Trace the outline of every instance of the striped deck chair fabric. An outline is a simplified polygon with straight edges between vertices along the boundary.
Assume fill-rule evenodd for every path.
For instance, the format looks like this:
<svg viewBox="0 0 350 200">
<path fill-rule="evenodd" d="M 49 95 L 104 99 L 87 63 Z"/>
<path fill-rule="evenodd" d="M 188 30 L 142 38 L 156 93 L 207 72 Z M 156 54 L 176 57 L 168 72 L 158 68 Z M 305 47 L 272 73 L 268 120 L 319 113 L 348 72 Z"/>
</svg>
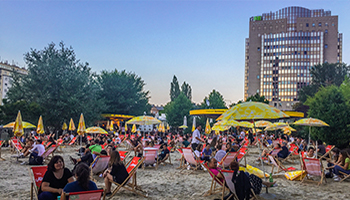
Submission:
<svg viewBox="0 0 350 200">
<path fill-rule="evenodd" d="M 222 159 L 222 160 L 218 162 L 219 166 L 222 166 L 223 169 L 227 168 L 230 164 L 230 163 L 236 159 L 239 153 L 240 152 L 228 152 Z"/>
<path fill-rule="evenodd" d="M 323 178 L 325 181 L 325 176 L 323 166 L 322 168 L 322 163 L 319 159 L 307 158 L 303 158 L 303 160 L 304 168 L 307 174 L 314 176 L 319 176 L 321 178 L 317 185 L 319 185 L 323 182 Z M 306 175 L 305 178 L 301 181 L 303 182 L 307 177 Z"/>
<path fill-rule="evenodd" d="M 78 137 L 73 137 L 73 138 L 68 145 L 73 145 L 75 142 L 77 138 Z"/>
<path fill-rule="evenodd" d="M 32 181 L 31 183 L 30 198 L 32 200 L 33 200 L 34 193 L 37 199 L 38 197 L 38 190 L 41 185 L 43 178 L 47 170 L 47 166 L 34 166 L 29 169 L 29 173 Z"/>
<path fill-rule="evenodd" d="M 20 155 L 21 151 L 23 148 L 20 143 L 19 140 L 15 139 L 11 139 L 10 142 L 11 140 L 12 147 L 17 154 Z"/>
<path fill-rule="evenodd" d="M 96 157 L 93 163 L 92 164 L 91 169 L 91 173 L 94 174 L 98 174 L 102 172 L 106 169 L 107 169 L 109 160 L 110 158 L 110 156 L 103 155 L 99 155 L 101 156 Z"/>
<path fill-rule="evenodd" d="M 184 158 L 187 162 L 187 164 L 186 164 L 189 169 L 197 170 L 202 165 L 200 164 L 204 162 L 194 158 L 195 154 L 193 152 L 191 148 L 182 148 L 183 153 L 184 157 Z"/>
<path fill-rule="evenodd" d="M 131 153 L 128 151 L 119 151 L 119 154 L 122 162 L 123 161 L 125 164 L 125 158 Z"/>
<path fill-rule="evenodd" d="M 148 149 L 144 149 L 143 154 L 144 160 L 143 164 L 144 162 L 143 169 L 144 169 L 146 165 L 151 165 L 152 167 L 155 163 L 156 164 L 155 167 L 156 171 L 157 170 L 158 166 L 158 159 L 157 155 L 158 153 L 158 149 L 156 148 L 146 148 Z"/>
<path fill-rule="evenodd" d="M 103 189 L 99 189 L 101 190 L 96 190 L 88 191 L 78 192 L 64 193 L 64 196 L 61 196 L 61 200 L 71 199 L 78 200 L 100 200 L 102 196 L 103 198 L 103 200 L 105 199 L 105 196 L 103 196 Z"/>
</svg>

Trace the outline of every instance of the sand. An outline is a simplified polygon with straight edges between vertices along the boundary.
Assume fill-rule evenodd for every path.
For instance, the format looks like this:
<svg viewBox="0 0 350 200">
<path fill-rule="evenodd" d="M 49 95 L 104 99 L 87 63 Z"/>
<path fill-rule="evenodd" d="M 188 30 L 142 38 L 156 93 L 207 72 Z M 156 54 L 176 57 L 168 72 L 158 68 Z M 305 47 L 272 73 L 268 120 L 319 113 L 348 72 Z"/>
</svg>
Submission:
<svg viewBox="0 0 350 200">
<path fill-rule="evenodd" d="M 211 178 L 208 172 L 201 170 L 191 173 L 187 170 L 182 171 L 178 170 L 180 154 L 175 152 L 170 154 L 173 165 L 160 165 L 157 170 L 152 168 L 138 169 L 137 174 L 137 183 L 142 189 L 148 193 L 148 199 L 214 199 L 221 198 L 220 194 L 204 197 L 203 194 L 210 189 Z M 350 194 L 349 185 L 350 180 L 341 183 L 332 181 L 334 179 L 327 179 L 327 183 L 319 186 L 312 183 L 304 183 L 302 184 L 298 181 L 289 181 L 283 176 L 274 178 L 278 185 L 277 187 L 269 188 L 269 193 L 276 195 L 276 199 L 337 199 L 346 199 Z M 30 199 L 30 186 L 31 180 L 29 174 L 29 165 L 22 165 L 17 162 L 15 158 L 11 158 L 11 153 L 9 149 L 3 147 L 1 154 L 5 161 L 0 161 L 0 200 L 15 199 L 25 200 Z M 65 147 L 61 153 L 56 154 L 63 156 L 66 165 L 69 169 L 73 169 L 73 164 L 69 161 L 69 156 L 78 157 L 75 155 L 77 147 Z M 262 168 L 260 164 L 255 163 L 258 153 L 258 148 L 250 147 L 247 159 L 247 163 L 258 168 Z M 140 199 L 141 197 L 129 191 L 123 189 L 111 199 Z M 94 176 L 97 186 L 103 188 L 104 186 L 103 179 L 97 176 Z M 300 170 L 300 164 L 298 160 L 294 163 L 286 163 L 287 168 L 292 166 Z M 267 166 L 266 171 L 271 172 L 271 167 Z M 28 158 L 19 160 L 27 161 Z M 261 193 L 265 193 L 264 187 Z M 259 199 L 263 199 L 261 196 Z"/>
</svg>

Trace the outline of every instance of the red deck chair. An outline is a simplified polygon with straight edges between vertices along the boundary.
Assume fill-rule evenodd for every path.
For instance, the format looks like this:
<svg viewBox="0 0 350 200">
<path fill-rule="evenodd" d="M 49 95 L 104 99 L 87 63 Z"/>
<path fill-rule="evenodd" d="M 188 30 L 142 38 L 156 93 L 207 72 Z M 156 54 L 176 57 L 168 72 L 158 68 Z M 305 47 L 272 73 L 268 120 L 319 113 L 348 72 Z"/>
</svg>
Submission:
<svg viewBox="0 0 350 200">
<path fill-rule="evenodd" d="M 196 156 L 194 153 L 191 148 L 182 148 L 183 153 L 184 157 L 184 159 L 188 162 L 185 164 L 187 168 L 195 170 L 199 169 L 201 165 L 204 161 L 200 161 Z M 196 157 L 196 160 L 195 158 Z"/>
<path fill-rule="evenodd" d="M 70 146 L 74 145 L 75 141 L 76 141 L 77 137 L 73 137 L 73 138 L 68 145 Z"/>
<path fill-rule="evenodd" d="M 65 200 L 69 199 L 73 200 L 100 200 L 102 196 L 104 197 L 102 199 L 104 200 L 105 199 L 105 195 L 103 195 L 103 192 L 105 190 L 101 189 L 100 190 L 96 190 L 88 191 L 79 192 L 63 193 L 65 194 L 61 196 L 61 200 Z"/>
<path fill-rule="evenodd" d="M 119 151 L 119 154 L 122 162 L 123 161 L 125 163 L 126 163 L 125 160 L 130 154 L 130 152 L 128 151 Z"/>
<path fill-rule="evenodd" d="M 205 197 L 219 193 L 222 193 L 223 195 L 225 185 L 224 180 L 221 180 L 215 175 L 211 172 L 207 164 L 208 163 L 203 164 L 203 165 L 206 170 L 210 175 L 212 177 L 211 186 L 209 190 L 205 193 L 204 194 Z M 224 195 L 221 196 L 224 197 Z"/>
<path fill-rule="evenodd" d="M 186 167 L 184 161 L 185 163 L 184 155 L 182 149 L 183 148 L 180 148 L 176 150 L 181 154 L 180 165 L 177 169 L 182 169 Z"/>
<path fill-rule="evenodd" d="M 246 157 L 245 157 L 248 151 L 248 148 L 242 147 L 241 147 L 238 152 L 239 154 L 237 156 L 238 163 L 239 161 L 240 163 L 243 158 L 245 162 L 244 166 L 248 165 L 247 164 L 246 161 Z"/>
<path fill-rule="evenodd" d="M 286 172 L 295 170 L 295 168 L 291 167 L 290 168 L 286 168 L 280 161 L 273 156 L 272 155 L 268 155 L 269 160 L 270 160 L 273 165 L 272 166 L 271 174 L 275 174 L 282 172 L 282 171 Z M 274 173 L 274 169 L 275 167 L 277 168 L 277 172 L 275 173 Z"/>
<path fill-rule="evenodd" d="M 29 167 L 29 172 L 31 179 L 32 183 L 31 181 L 30 199 L 33 200 L 33 192 L 35 195 L 37 199 L 38 197 L 38 190 L 41 185 L 43 178 L 47 170 L 47 166 L 35 166 L 30 168 Z"/>
<path fill-rule="evenodd" d="M 322 163 L 319 159 L 307 158 L 303 158 L 303 160 L 304 170 L 305 170 L 307 174 L 311 175 L 314 177 L 318 176 L 320 177 L 320 181 L 313 181 L 318 183 L 319 186 L 323 181 L 324 179 L 326 183 L 326 180 L 324 170 L 322 164 Z M 305 176 L 303 180 L 301 182 L 305 181 L 308 177 L 309 176 Z"/>
<path fill-rule="evenodd" d="M 224 169 L 230 165 L 230 163 L 236 159 L 238 155 L 238 152 L 228 152 L 222 159 L 222 160 L 217 163 L 219 164 L 217 165 L 222 166 L 223 170 Z"/>
</svg>

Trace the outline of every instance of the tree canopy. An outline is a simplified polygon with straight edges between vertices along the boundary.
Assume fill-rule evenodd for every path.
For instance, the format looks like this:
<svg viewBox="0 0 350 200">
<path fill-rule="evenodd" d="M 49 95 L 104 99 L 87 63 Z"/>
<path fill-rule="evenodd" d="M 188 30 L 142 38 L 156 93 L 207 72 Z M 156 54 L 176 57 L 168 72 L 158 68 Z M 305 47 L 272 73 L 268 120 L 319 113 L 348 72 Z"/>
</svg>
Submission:
<svg viewBox="0 0 350 200">
<path fill-rule="evenodd" d="M 201 104 L 201 108 L 208 108 L 219 109 L 223 109 L 227 108 L 225 103 L 223 95 L 219 94 L 221 93 L 219 92 L 214 89 L 209 95 L 209 96 L 204 98 L 202 103 Z"/>
<path fill-rule="evenodd" d="M 180 94 L 180 89 L 178 81 L 176 76 L 174 74 L 173 79 L 171 83 L 170 93 L 170 97 L 171 101 L 174 101 L 176 97 L 177 98 Z"/>
<path fill-rule="evenodd" d="M 181 126 L 183 123 L 183 119 L 185 115 L 189 120 L 189 112 L 192 108 L 193 106 L 191 102 L 186 96 L 185 94 L 181 92 L 178 97 L 174 99 L 174 101 L 169 102 L 164 108 L 166 114 L 166 118 L 170 126 L 175 126 L 173 127 Z"/>
<path fill-rule="evenodd" d="M 191 87 L 188 83 L 184 82 L 181 87 L 181 92 L 183 92 L 186 97 L 191 101 L 192 99 L 192 91 Z"/>
</svg>

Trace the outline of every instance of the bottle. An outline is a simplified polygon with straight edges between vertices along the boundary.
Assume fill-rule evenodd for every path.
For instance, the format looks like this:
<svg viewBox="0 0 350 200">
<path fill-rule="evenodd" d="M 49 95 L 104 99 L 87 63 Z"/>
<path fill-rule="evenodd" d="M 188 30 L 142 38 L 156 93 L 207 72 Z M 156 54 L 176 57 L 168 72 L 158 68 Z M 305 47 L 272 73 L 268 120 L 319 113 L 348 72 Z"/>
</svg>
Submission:
<svg viewBox="0 0 350 200">
<path fill-rule="evenodd" d="M 269 179 L 269 183 L 270 181 L 272 184 L 273 180 L 272 173 L 270 173 Z"/>
<path fill-rule="evenodd" d="M 61 196 L 57 196 L 57 200 L 60 200 L 61 198 Z"/>
</svg>

